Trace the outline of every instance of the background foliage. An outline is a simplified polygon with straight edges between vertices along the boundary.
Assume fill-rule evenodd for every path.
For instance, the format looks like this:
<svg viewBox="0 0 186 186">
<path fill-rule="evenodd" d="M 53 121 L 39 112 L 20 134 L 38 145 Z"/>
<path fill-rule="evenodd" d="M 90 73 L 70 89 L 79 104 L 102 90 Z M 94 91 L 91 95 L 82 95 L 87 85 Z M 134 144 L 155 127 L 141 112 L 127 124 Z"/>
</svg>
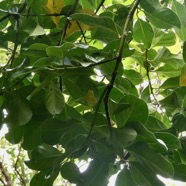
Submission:
<svg viewBox="0 0 186 186">
<path fill-rule="evenodd" d="M 70 182 L 80 186 L 96 185 L 101 186 L 107 185 L 110 176 L 117 173 L 116 185 L 145 185 L 160 186 L 165 184 L 158 179 L 157 175 L 177 180 L 186 181 L 186 141 L 185 137 L 186 125 L 186 96 L 186 25 L 185 21 L 186 13 L 186 2 L 174 0 L 37 0 L 13 1 L 4 0 L 0 1 L 0 48 L 1 68 L 0 84 L 1 128 L 5 122 L 9 130 L 5 137 L 12 144 L 17 144 L 28 153 L 28 160 L 24 159 L 27 167 L 34 170 L 35 174 L 30 182 L 31 186 L 51 186 L 59 175 Z M 88 167 L 83 173 L 78 164 L 83 161 L 90 162 Z M 21 167 L 25 166 L 22 159 Z M 27 182 L 21 182 L 22 186 Z"/>
</svg>

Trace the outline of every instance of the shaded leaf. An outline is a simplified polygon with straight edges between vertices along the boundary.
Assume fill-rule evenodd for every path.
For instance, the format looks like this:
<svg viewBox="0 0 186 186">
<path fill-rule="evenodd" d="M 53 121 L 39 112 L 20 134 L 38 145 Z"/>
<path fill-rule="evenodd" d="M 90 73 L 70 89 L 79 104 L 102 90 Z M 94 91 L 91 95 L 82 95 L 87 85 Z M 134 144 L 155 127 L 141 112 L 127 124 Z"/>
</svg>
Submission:
<svg viewBox="0 0 186 186">
<path fill-rule="evenodd" d="M 5 120 L 9 126 L 17 127 L 16 126 L 27 124 L 26 123 L 31 119 L 32 115 L 32 111 L 29 106 L 26 100 L 25 100 L 18 95 L 13 95 L 8 94 L 6 98 L 6 107 L 8 114 Z"/>
<path fill-rule="evenodd" d="M 155 173 L 157 173 L 164 177 L 173 177 L 174 173 L 174 169 L 171 163 L 167 160 L 161 155 L 157 153 L 156 153 L 147 146 L 146 144 L 140 142 L 135 144 L 134 144 L 126 149 L 130 150 L 128 151 L 135 155 L 136 158 L 142 160 L 144 164 L 146 164 L 147 167 L 148 165 L 150 169 Z"/>
<path fill-rule="evenodd" d="M 115 185 L 120 186 L 126 185 L 137 186 L 137 184 L 136 184 L 134 179 L 132 177 L 129 169 L 127 167 L 125 168 L 122 170 L 121 170 L 117 176 L 116 180 Z"/>
<path fill-rule="evenodd" d="M 82 181 L 81 178 L 81 174 L 79 170 L 79 169 L 75 163 L 71 162 L 66 162 L 68 163 L 64 163 L 61 168 L 60 171 L 61 174 L 64 179 L 66 179 L 72 183 L 77 183 Z"/>
<path fill-rule="evenodd" d="M 30 186 L 53 186 L 53 184 L 58 175 L 59 172 L 57 171 L 42 171 L 34 175 L 30 183 Z"/>
<path fill-rule="evenodd" d="M 62 157 L 62 155 L 60 151 L 55 148 L 51 146 L 44 145 L 40 145 L 42 146 L 39 146 L 31 152 L 30 160 L 25 162 L 27 166 L 31 169 L 38 170 L 45 170 L 52 169 L 54 164 L 56 160 Z"/>
</svg>

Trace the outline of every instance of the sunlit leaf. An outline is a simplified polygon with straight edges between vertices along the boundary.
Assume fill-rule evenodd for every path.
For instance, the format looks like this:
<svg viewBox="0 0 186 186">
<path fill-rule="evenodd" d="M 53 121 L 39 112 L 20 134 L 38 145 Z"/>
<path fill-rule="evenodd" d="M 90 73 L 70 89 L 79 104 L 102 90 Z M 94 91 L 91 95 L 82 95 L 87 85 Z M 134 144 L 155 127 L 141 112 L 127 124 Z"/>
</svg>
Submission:
<svg viewBox="0 0 186 186">
<path fill-rule="evenodd" d="M 152 40 L 154 35 L 152 28 L 148 23 L 140 19 L 138 19 L 134 26 L 134 35 L 133 35 L 135 40 L 140 43 L 143 43 L 146 48 L 147 49 L 151 47 Z"/>
<path fill-rule="evenodd" d="M 48 89 L 46 94 L 45 97 L 45 104 L 48 110 L 52 115 L 59 114 L 61 113 L 64 108 L 65 104 L 64 97 L 57 84 L 53 81 L 51 81 L 51 82 Z"/>
</svg>

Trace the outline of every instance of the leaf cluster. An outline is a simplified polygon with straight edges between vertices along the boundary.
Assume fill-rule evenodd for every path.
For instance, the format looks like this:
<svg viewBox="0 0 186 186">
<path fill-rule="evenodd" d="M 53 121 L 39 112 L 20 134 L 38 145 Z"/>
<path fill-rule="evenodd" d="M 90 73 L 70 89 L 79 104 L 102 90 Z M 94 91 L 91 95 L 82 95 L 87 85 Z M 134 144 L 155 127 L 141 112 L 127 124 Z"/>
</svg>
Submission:
<svg viewBox="0 0 186 186">
<path fill-rule="evenodd" d="M 148 0 L 86 0 L 36 0 L 14 1 L 2 0 L 0 4 L 0 52 L 1 60 L 0 93 L 1 127 L 5 122 L 9 129 L 6 139 L 13 144 L 20 143 L 23 149 L 28 152 L 29 160 L 24 162 L 29 168 L 38 171 L 30 181 L 30 186 L 52 186 L 59 174 L 71 183 L 81 186 L 95 185 L 102 186 L 107 185 L 111 174 L 118 173 L 115 186 L 126 185 L 163 185 L 156 175 L 186 181 L 185 171 L 186 167 L 186 145 L 185 141 L 186 121 L 185 109 L 186 105 L 185 97 L 186 93 L 186 43 L 186 27 L 185 23 L 186 9 L 185 4 L 175 0 L 170 1 Z M 87 169 L 83 173 L 78 165 L 79 161 L 90 161 Z"/>
</svg>

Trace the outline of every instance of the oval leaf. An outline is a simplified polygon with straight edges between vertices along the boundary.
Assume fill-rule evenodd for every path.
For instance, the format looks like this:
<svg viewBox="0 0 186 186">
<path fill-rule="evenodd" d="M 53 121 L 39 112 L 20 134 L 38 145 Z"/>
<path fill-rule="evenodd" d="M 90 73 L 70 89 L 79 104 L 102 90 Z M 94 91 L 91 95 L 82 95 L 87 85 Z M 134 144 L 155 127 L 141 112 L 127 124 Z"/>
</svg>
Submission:
<svg viewBox="0 0 186 186">
<path fill-rule="evenodd" d="M 53 115 L 60 114 L 62 111 L 65 105 L 65 103 L 63 95 L 60 90 L 56 83 L 53 81 L 52 80 L 49 86 L 49 88 L 45 96 L 45 103 L 46 107 L 51 114 Z"/>
</svg>

